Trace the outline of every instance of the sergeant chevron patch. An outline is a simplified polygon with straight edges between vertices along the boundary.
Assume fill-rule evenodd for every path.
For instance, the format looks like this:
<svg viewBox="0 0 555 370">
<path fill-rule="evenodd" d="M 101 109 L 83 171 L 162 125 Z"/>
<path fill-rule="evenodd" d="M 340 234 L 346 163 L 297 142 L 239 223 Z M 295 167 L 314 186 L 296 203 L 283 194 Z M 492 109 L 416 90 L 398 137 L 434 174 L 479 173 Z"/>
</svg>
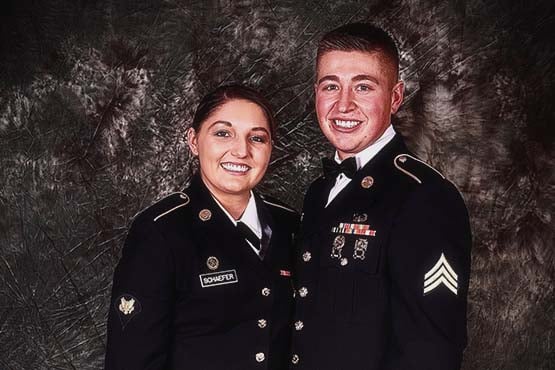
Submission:
<svg viewBox="0 0 555 370">
<path fill-rule="evenodd" d="M 424 279 L 424 295 L 426 295 L 442 284 L 448 288 L 452 292 L 457 296 L 458 286 L 458 276 L 448 262 L 442 252 L 441 256 L 434 266 L 425 274 Z"/>
</svg>

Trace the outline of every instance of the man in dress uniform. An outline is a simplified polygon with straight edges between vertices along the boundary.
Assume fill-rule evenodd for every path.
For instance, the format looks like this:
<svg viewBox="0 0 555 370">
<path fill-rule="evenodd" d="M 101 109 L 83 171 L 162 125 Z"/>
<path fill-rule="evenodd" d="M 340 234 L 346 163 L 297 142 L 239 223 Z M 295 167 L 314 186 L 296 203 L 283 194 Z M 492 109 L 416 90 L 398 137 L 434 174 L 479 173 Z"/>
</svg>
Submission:
<svg viewBox="0 0 555 370">
<path fill-rule="evenodd" d="M 305 198 L 303 220 L 298 245 L 296 288 L 296 302 L 291 369 L 322 370 L 453 370 L 460 368 L 466 341 L 466 303 L 469 280 L 471 237 L 467 211 L 458 190 L 442 174 L 410 153 L 391 125 L 391 115 L 397 111 L 403 100 L 403 83 L 398 76 L 399 57 L 395 43 L 385 31 L 370 24 L 357 23 L 343 26 L 325 35 L 318 45 L 315 91 L 317 115 L 322 132 L 336 149 L 335 158 L 323 161 L 325 174 L 312 183 Z"/>
</svg>

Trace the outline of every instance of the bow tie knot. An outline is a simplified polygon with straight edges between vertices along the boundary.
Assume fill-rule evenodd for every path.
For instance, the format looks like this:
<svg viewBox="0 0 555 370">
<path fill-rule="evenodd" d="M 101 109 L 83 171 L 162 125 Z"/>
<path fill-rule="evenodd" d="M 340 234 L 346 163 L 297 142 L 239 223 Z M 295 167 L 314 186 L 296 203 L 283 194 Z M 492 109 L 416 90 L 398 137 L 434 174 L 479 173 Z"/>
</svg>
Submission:
<svg viewBox="0 0 555 370">
<path fill-rule="evenodd" d="M 323 158 L 322 162 L 325 179 L 335 179 L 342 172 L 347 178 L 353 178 L 357 170 L 357 166 L 355 157 L 351 157 L 344 160 L 340 163 L 338 163 L 334 160 L 327 158 Z"/>
</svg>

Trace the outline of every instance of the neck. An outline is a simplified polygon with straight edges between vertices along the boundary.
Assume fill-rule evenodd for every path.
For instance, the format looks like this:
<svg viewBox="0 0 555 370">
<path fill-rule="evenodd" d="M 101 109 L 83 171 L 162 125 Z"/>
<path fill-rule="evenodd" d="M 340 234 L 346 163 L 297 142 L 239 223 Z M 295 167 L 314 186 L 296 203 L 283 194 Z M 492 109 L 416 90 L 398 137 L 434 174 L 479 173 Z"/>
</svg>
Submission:
<svg viewBox="0 0 555 370">
<path fill-rule="evenodd" d="M 238 196 L 226 194 L 225 196 L 222 196 L 214 194 L 215 197 L 226 210 L 235 220 L 239 220 L 243 214 L 248 204 L 250 194 Z"/>
<path fill-rule="evenodd" d="M 240 219 L 246 208 L 248 204 L 250 197 L 250 191 L 246 191 L 235 194 L 226 193 L 219 190 L 215 187 L 201 175 L 202 181 L 212 195 L 229 214 L 236 220 Z"/>
</svg>

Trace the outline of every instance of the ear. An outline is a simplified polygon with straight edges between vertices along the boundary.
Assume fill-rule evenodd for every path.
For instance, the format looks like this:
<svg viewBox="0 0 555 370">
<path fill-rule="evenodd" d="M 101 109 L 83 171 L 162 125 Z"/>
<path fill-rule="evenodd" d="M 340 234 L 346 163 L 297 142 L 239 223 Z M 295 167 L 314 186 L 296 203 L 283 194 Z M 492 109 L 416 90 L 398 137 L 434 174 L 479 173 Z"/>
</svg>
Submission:
<svg viewBox="0 0 555 370">
<path fill-rule="evenodd" d="M 198 140 L 197 135 L 194 129 L 195 128 L 190 127 L 187 132 L 187 142 L 190 149 L 194 156 L 198 156 Z"/>
<path fill-rule="evenodd" d="M 395 114 L 397 112 L 403 101 L 404 95 L 404 82 L 400 79 L 394 86 L 392 90 L 391 101 L 391 114 Z"/>
</svg>

